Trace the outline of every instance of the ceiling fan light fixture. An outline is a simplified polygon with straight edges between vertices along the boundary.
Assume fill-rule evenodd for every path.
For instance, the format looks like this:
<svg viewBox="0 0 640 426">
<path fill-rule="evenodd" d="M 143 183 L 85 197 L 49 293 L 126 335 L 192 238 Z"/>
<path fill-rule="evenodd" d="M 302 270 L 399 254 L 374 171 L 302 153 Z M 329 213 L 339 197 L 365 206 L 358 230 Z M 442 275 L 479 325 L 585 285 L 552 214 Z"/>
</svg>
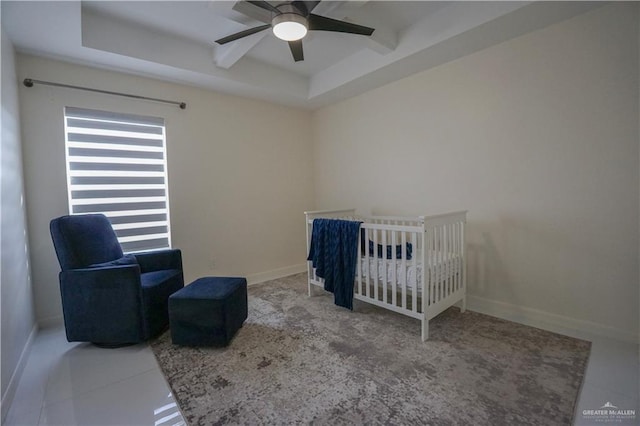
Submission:
<svg viewBox="0 0 640 426">
<path fill-rule="evenodd" d="M 272 29 L 275 36 L 280 39 L 286 41 L 294 41 L 302 39 L 307 34 L 308 28 L 308 24 L 306 18 L 296 13 L 285 13 L 276 16 L 272 21 Z"/>
</svg>

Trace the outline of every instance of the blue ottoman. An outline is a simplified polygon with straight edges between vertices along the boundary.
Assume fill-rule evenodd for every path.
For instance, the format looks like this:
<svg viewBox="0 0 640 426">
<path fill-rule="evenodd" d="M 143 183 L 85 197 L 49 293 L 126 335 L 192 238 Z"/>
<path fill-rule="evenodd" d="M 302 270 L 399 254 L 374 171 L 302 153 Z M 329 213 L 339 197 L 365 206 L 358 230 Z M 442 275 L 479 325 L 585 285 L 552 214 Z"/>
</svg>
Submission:
<svg viewBox="0 0 640 426">
<path fill-rule="evenodd" d="M 226 346 L 242 326 L 248 315 L 247 302 L 247 282 L 245 278 L 233 277 L 204 277 L 197 280 L 171 295 L 168 302 L 171 337 L 174 344 L 190 346 Z"/>
</svg>

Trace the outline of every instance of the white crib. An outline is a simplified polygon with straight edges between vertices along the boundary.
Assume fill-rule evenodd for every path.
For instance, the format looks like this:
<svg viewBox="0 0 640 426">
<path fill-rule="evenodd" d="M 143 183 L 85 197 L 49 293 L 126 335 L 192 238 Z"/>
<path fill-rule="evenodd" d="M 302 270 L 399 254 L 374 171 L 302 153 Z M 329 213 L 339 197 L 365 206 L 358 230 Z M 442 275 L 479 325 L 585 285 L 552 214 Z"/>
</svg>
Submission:
<svg viewBox="0 0 640 426">
<path fill-rule="evenodd" d="M 313 222 L 315 218 L 329 218 L 362 221 L 360 231 L 366 244 L 358 243 L 357 271 L 354 286 L 354 298 L 421 320 L 422 324 L 422 341 L 427 340 L 429 335 L 429 320 L 460 301 L 461 313 L 466 309 L 466 277 L 465 236 L 466 210 L 433 216 L 406 217 L 384 216 L 362 217 L 357 215 L 354 209 L 345 210 L 305 212 L 307 229 L 307 254 L 310 248 Z M 312 262 L 308 261 L 308 295 L 313 296 L 313 286 L 324 287 L 324 280 L 316 275 Z M 389 255 L 387 246 L 391 247 Z M 380 249 L 382 256 L 378 256 Z"/>
</svg>

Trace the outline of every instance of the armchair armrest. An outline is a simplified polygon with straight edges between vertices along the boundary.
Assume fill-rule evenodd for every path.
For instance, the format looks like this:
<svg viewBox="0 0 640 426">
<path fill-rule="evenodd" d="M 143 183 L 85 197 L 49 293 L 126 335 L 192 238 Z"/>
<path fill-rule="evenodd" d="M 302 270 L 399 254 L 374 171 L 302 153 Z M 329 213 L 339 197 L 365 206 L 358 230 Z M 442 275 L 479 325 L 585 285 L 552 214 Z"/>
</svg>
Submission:
<svg viewBox="0 0 640 426">
<path fill-rule="evenodd" d="M 134 253 L 134 255 L 140 267 L 142 273 L 168 269 L 175 269 L 182 270 L 182 264 L 181 249 L 168 249 L 166 250 L 162 250 L 146 252 Z"/>
<path fill-rule="evenodd" d="M 139 265 L 120 265 L 116 266 L 76 269 L 72 269 L 60 272 L 60 281 L 63 293 L 61 296 L 80 297 L 94 291 L 110 291 L 116 298 L 125 297 L 135 299 L 141 290 L 140 277 L 140 269 Z M 71 287 L 68 295 L 65 287 Z"/>
<path fill-rule="evenodd" d="M 119 342 L 136 342 L 147 333 L 143 319 L 142 300 L 142 291 L 139 265 L 123 265 L 103 267 L 65 270 L 60 273 L 60 285 L 66 332 L 69 341 Z"/>
</svg>

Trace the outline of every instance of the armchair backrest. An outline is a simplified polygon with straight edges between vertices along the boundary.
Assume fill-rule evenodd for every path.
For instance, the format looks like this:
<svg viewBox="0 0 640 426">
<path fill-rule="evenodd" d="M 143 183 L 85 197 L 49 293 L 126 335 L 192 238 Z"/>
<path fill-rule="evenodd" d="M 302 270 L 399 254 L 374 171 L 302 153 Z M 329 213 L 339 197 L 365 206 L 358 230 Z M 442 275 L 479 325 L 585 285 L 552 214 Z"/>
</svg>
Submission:
<svg viewBox="0 0 640 426">
<path fill-rule="evenodd" d="M 82 215 L 72 215 L 64 216 L 54 219 L 50 223 L 50 230 L 57 256 L 62 270 L 83 268 L 93 264 L 112 261 L 123 257 L 123 252 L 108 218 L 102 214 L 84 214 Z"/>
</svg>

